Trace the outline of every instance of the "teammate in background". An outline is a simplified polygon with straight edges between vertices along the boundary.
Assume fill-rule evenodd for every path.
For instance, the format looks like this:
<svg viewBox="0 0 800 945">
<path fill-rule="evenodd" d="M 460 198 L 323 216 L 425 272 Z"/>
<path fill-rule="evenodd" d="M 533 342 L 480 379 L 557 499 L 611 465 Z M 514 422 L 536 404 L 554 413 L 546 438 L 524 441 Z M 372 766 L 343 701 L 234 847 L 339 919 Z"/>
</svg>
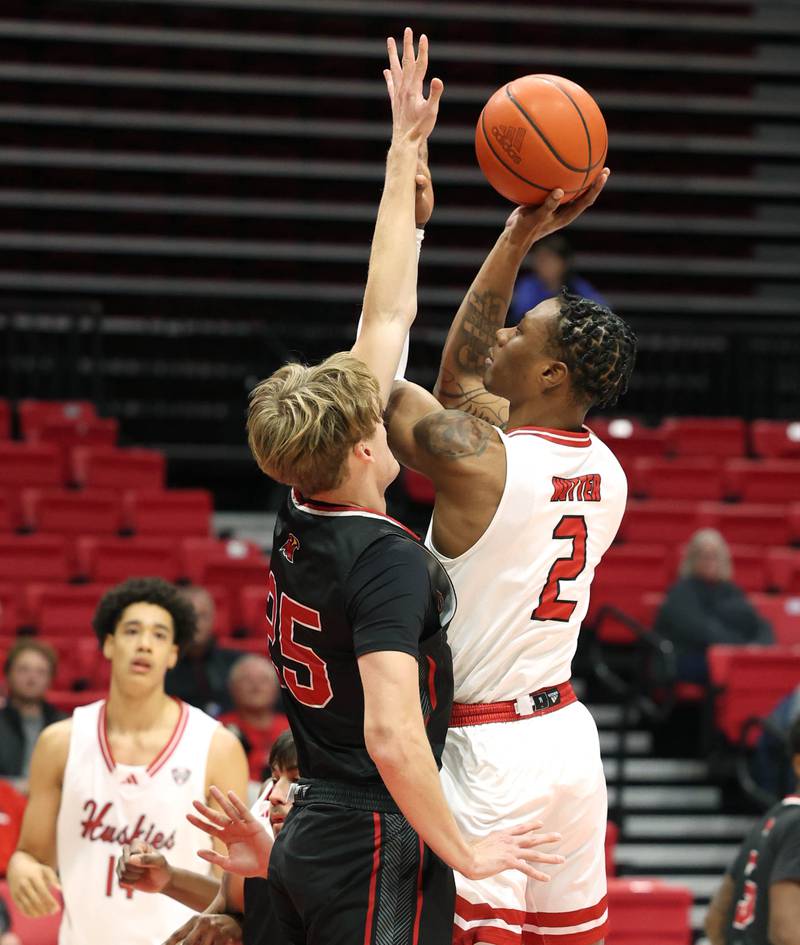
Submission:
<svg viewBox="0 0 800 945">
<path fill-rule="evenodd" d="M 262 471 L 294 487 L 276 521 L 267 603 L 269 650 L 280 676 L 303 775 L 292 814 L 269 857 L 269 891 L 287 943 L 382 942 L 389 929 L 393 943 L 448 941 L 452 930 L 453 882 L 447 863 L 476 878 L 512 868 L 540 877 L 532 861 L 560 862 L 560 857 L 533 849 L 554 837 L 534 837 L 531 823 L 468 844 L 458 829 L 443 797 L 437 766 L 447 728 L 452 692 L 451 665 L 445 630 L 454 606 L 452 589 L 441 566 L 403 526 L 386 517 L 384 491 L 400 470 L 387 445 L 382 413 L 416 307 L 416 264 L 414 248 L 414 186 L 419 148 L 434 126 L 442 84 L 434 78 L 427 101 L 421 92 L 427 63 L 427 39 L 421 37 L 416 61 L 411 30 L 405 30 L 402 66 L 389 39 L 390 68 L 385 73 L 392 103 L 393 133 L 372 247 L 360 335 L 350 354 L 339 354 L 312 368 L 288 364 L 259 385 L 251 395 L 248 428 L 250 446 Z M 252 821 L 244 805 L 232 803 L 207 827 L 222 840 Z M 268 844 L 261 843 L 260 872 L 266 871 Z M 219 865 L 232 869 L 232 862 L 207 853 Z"/>
<path fill-rule="evenodd" d="M 193 873 L 187 878 L 186 871 L 174 868 L 163 854 L 141 840 L 125 847 L 117 866 L 120 885 L 145 892 L 160 893 L 182 901 L 199 912 L 170 936 L 164 945 L 225 945 L 229 942 L 241 942 L 245 945 L 266 945 L 280 941 L 280 935 L 266 890 L 266 879 L 258 877 L 244 879 L 235 873 L 225 871 L 220 882 L 207 875 Z M 291 807 L 290 788 L 298 779 L 297 755 L 291 731 L 285 731 L 273 743 L 269 758 L 270 775 L 251 811 L 254 817 L 267 822 L 272 836 L 277 836 Z M 187 888 L 196 890 L 196 898 L 190 903 L 181 897 Z"/>
<path fill-rule="evenodd" d="M 800 718 L 794 722 L 789 734 L 789 744 L 797 785 L 795 794 L 786 797 L 763 815 L 744 840 L 734 861 L 713 898 L 705 922 L 705 930 L 711 945 L 800 945 Z"/>
<path fill-rule="evenodd" d="M 464 299 L 447 339 L 434 397 L 412 384 L 398 383 L 387 411 L 390 446 L 400 462 L 432 478 L 437 494 L 427 542 L 452 579 L 460 605 L 449 631 L 453 657 L 456 702 L 443 757 L 442 782 L 461 831 L 478 838 L 491 829 L 535 819 L 561 834 L 566 862 L 545 886 L 513 871 L 483 881 L 457 874 L 456 943 L 519 942 L 533 933 L 566 942 L 579 935 L 581 945 L 602 942 L 607 928 L 604 840 L 607 810 L 606 789 L 595 722 L 571 690 L 570 670 L 595 568 L 616 534 L 626 504 L 627 482 L 616 457 L 583 424 L 588 408 L 613 404 L 626 389 L 635 359 L 635 338 L 629 327 L 605 306 L 567 294 L 542 302 L 513 328 L 503 327 L 517 269 L 534 242 L 571 222 L 595 201 L 609 176 L 605 169 L 593 187 L 570 206 L 558 207 L 564 192 L 554 190 L 540 208 L 515 209 Z"/>
<path fill-rule="evenodd" d="M 156 578 L 131 579 L 110 590 L 100 601 L 92 623 L 105 656 L 111 663 L 111 683 L 107 699 L 76 709 L 72 718 L 51 725 L 40 735 L 31 762 L 30 795 L 18 847 L 9 864 L 8 885 L 19 908 L 29 916 L 42 916 L 59 910 L 53 890 L 63 891 L 64 909 L 59 938 L 60 945 L 107 945 L 111 929 L 118 945 L 157 945 L 191 914 L 178 902 L 167 899 L 147 900 L 117 886 L 114 869 L 121 846 L 139 838 L 167 851 L 176 866 L 195 867 L 197 851 L 208 843 L 202 833 L 186 823 L 185 812 L 193 800 L 208 797 L 211 783 L 244 792 L 247 785 L 247 761 L 238 739 L 206 714 L 164 694 L 164 676 L 193 635 L 196 613 L 173 585 Z"/>
</svg>

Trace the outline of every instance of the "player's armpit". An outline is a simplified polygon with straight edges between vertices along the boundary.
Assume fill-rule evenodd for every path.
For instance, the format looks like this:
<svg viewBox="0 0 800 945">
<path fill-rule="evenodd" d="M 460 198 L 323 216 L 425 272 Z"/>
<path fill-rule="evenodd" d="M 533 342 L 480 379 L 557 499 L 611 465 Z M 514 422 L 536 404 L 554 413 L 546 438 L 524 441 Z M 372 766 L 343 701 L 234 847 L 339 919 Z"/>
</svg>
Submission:
<svg viewBox="0 0 800 945">
<path fill-rule="evenodd" d="M 800 881 L 787 880 L 771 884 L 769 891 L 769 914 L 768 937 L 771 945 L 800 945 Z"/>
<path fill-rule="evenodd" d="M 711 945 L 725 945 L 725 928 L 732 904 L 734 892 L 734 884 L 731 876 L 726 873 L 709 906 L 705 921 L 705 931 Z"/>
</svg>

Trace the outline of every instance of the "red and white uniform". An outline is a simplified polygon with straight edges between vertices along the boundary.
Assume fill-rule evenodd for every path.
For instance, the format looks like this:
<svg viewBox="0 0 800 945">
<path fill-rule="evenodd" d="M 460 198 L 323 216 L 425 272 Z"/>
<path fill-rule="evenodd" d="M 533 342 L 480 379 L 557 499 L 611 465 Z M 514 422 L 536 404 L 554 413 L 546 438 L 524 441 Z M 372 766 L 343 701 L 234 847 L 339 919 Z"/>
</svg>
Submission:
<svg viewBox="0 0 800 945">
<path fill-rule="evenodd" d="M 58 945 L 105 945 L 112 940 L 119 945 L 159 945 L 194 913 L 168 897 L 121 889 L 114 869 L 124 844 L 140 838 L 165 854 L 171 865 L 201 872 L 205 867 L 195 852 L 210 845 L 207 836 L 185 820 L 194 799 L 205 800 L 207 759 L 211 740 L 219 723 L 201 711 L 182 702 L 179 719 L 168 742 L 149 765 L 125 765 L 115 762 L 106 734 L 106 704 L 104 700 L 75 709 L 57 824 L 57 860 L 65 900 Z"/>
<path fill-rule="evenodd" d="M 513 870 L 484 881 L 470 881 L 458 875 L 454 942 L 458 945 L 589 945 L 604 938 L 607 927 L 604 845 L 607 811 L 607 796 L 595 722 L 569 686 L 571 665 L 596 566 L 616 535 L 626 505 L 627 485 L 623 470 L 609 449 L 586 429 L 581 433 L 526 427 L 500 434 L 506 452 L 507 470 L 505 487 L 494 518 L 481 538 L 465 554 L 451 560 L 436 552 L 430 530 L 426 542 L 445 567 L 455 587 L 459 606 L 447 633 L 453 656 L 456 703 L 443 757 L 442 785 L 462 830 L 477 838 L 495 829 L 537 819 L 544 821 L 544 830 L 561 832 L 563 838 L 556 851 L 568 858 L 562 866 L 542 868 L 553 876 L 550 884 L 538 883 Z"/>
</svg>

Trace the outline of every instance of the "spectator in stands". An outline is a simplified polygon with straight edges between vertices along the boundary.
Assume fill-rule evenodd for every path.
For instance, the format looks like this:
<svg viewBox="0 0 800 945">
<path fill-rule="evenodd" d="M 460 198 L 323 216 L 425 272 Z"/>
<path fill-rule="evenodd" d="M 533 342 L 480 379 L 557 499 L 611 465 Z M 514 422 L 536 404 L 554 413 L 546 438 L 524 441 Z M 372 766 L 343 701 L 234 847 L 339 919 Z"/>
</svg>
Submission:
<svg viewBox="0 0 800 945">
<path fill-rule="evenodd" d="M 11 929 L 11 919 L 7 904 L 4 899 L 0 896 L 0 945 L 23 945 L 21 940 Z"/>
<path fill-rule="evenodd" d="M 763 815 L 745 838 L 731 867 L 724 877 L 710 905 L 705 924 L 705 930 L 711 945 L 795 945 L 800 939 L 800 719 L 793 724 L 789 738 L 795 779 L 794 794 L 786 797 Z"/>
<path fill-rule="evenodd" d="M 175 696 L 215 717 L 231 709 L 232 705 L 228 689 L 228 680 L 231 668 L 241 655 L 238 651 L 217 647 L 214 629 L 215 619 L 215 608 L 212 596 L 205 588 L 198 586 L 185 587 L 182 592 L 194 608 L 197 616 L 197 629 L 193 641 L 166 676 L 165 689 L 169 695 Z"/>
<path fill-rule="evenodd" d="M 28 638 L 19 640 L 9 651 L 4 668 L 7 692 L 6 703 L 0 711 L 0 777 L 8 779 L 25 794 L 32 752 L 39 733 L 47 726 L 63 718 L 64 714 L 45 701 L 44 697 L 54 676 L 57 664 L 56 652 L 47 644 L 35 639 Z"/>
<path fill-rule="evenodd" d="M 800 684 L 790 694 L 780 701 L 763 723 L 763 731 L 756 746 L 754 761 L 754 777 L 761 788 L 778 798 L 794 788 L 794 775 L 788 743 L 789 733 L 794 722 L 800 718 Z"/>
<path fill-rule="evenodd" d="M 0 878 L 6 877 L 8 863 L 17 845 L 21 828 L 26 802 L 26 798 L 13 787 L 9 781 L 0 779 Z"/>
<path fill-rule="evenodd" d="M 268 776 L 268 765 L 271 748 L 278 736 L 290 727 L 285 715 L 279 711 L 280 690 L 276 673 L 270 661 L 262 656 L 248 655 L 237 662 L 230 672 L 229 689 L 235 709 L 221 716 L 220 721 L 236 734 L 243 743 L 249 761 L 251 781 L 259 782 Z"/>
<path fill-rule="evenodd" d="M 573 293 L 604 305 L 608 304 L 601 294 L 587 281 L 572 271 L 573 254 L 568 239 L 559 232 L 538 241 L 529 254 L 529 271 L 519 277 L 515 287 L 507 319 L 507 325 L 516 325 L 525 313 L 546 299 L 560 295 L 562 288 L 566 288 Z"/>
<path fill-rule="evenodd" d="M 687 546 L 680 569 L 679 579 L 669 591 L 656 617 L 655 630 L 674 644 L 677 660 L 677 677 L 680 681 L 703 684 L 708 681 L 706 653 L 709 646 L 717 644 L 737 645 L 774 643 L 771 626 L 759 616 L 742 591 L 733 582 L 730 550 L 722 535 L 714 529 L 707 528 L 696 531 Z"/>
</svg>

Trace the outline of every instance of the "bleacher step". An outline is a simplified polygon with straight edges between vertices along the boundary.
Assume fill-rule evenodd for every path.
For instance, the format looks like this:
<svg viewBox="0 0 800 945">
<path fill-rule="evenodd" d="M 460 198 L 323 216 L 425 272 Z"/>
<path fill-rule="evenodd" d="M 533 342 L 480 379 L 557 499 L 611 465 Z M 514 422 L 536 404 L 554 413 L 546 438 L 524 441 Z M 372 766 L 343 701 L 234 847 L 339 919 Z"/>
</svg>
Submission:
<svg viewBox="0 0 800 945">
<path fill-rule="evenodd" d="M 673 840 L 685 837 L 733 840 L 739 842 L 746 833 L 752 823 L 752 818 L 745 816 L 738 816 L 706 814 L 698 816 L 642 814 L 629 816 L 625 819 L 623 835 L 626 840 Z"/>
<path fill-rule="evenodd" d="M 615 853 L 617 862 L 622 870 L 626 872 L 633 870 L 652 870 L 689 869 L 693 868 L 717 870 L 722 872 L 730 865 L 738 848 L 738 844 L 698 843 L 657 844 L 647 843 L 623 843 L 617 845 Z"/>
<path fill-rule="evenodd" d="M 625 745 L 629 755 L 643 755 L 652 753 L 653 738 L 650 732 L 634 730 L 627 733 L 625 740 Z M 606 755 L 612 755 L 619 750 L 620 738 L 618 731 L 599 731 L 601 754 Z"/>
<path fill-rule="evenodd" d="M 708 777 L 708 768 L 705 762 L 691 759 L 669 758 L 632 758 L 625 761 L 623 774 L 627 782 L 636 781 L 650 783 L 670 783 L 705 782 Z M 617 758 L 604 758 L 604 767 L 607 781 L 616 781 L 619 777 L 619 764 Z"/>
<path fill-rule="evenodd" d="M 625 788 L 623 794 L 624 807 L 629 810 L 648 811 L 657 810 L 704 811 L 715 812 L 719 810 L 721 803 L 720 788 L 707 785 L 673 786 L 647 785 L 649 786 L 630 786 Z M 617 789 L 613 784 L 608 790 L 609 806 L 616 807 Z"/>
</svg>

